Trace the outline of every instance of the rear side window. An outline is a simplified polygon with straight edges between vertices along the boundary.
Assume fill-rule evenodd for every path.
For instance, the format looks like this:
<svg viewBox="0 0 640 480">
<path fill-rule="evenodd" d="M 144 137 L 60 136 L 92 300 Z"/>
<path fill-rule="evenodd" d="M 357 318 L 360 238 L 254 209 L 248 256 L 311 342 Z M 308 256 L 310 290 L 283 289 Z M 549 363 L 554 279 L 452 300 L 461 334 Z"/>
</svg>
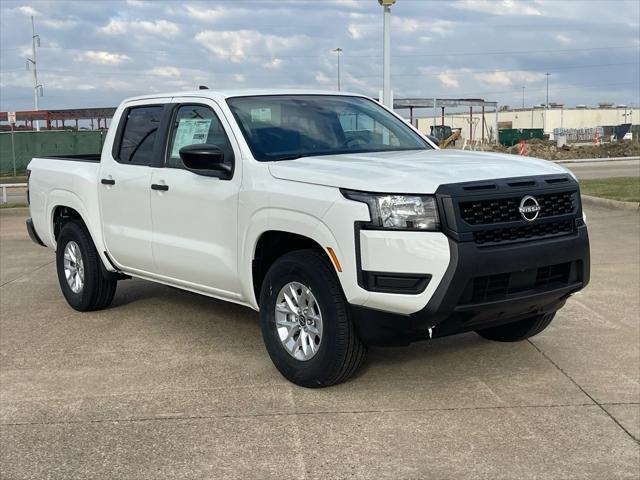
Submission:
<svg viewBox="0 0 640 480">
<path fill-rule="evenodd" d="M 198 144 L 204 144 L 215 145 L 223 151 L 225 162 L 231 164 L 234 156 L 233 149 L 224 128 L 215 113 L 210 107 L 202 105 L 181 105 L 176 112 L 170 134 L 167 161 L 167 167 L 184 168 L 179 152 L 182 147 Z"/>
<path fill-rule="evenodd" d="M 162 106 L 141 106 L 128 109 L 122 136 L 118 158 L 119 163 L 142 165 L 149 165 L 152 163 L 156 138 L 162 115 L 164 110 Z"/>
</svg>

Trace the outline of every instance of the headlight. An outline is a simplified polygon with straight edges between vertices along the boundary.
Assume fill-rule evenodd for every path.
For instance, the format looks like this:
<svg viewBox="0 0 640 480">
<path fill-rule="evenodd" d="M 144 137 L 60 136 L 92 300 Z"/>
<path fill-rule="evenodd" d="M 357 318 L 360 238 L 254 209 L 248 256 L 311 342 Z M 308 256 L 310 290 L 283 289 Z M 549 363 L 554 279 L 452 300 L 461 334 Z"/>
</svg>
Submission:
<svg viewBox="0 0 640 480">
<path fill-rule="evenodd" d="M 371 226 L 386 229 L 405 230 L 440 231 L 440 225 L 437 206 L 434 196 L 422 195 L 401 195 L 379 194 L 342 190 L 343 195 L 348 199 L 363 202 L 368 204 L 371 217 Z"/>
</svg>

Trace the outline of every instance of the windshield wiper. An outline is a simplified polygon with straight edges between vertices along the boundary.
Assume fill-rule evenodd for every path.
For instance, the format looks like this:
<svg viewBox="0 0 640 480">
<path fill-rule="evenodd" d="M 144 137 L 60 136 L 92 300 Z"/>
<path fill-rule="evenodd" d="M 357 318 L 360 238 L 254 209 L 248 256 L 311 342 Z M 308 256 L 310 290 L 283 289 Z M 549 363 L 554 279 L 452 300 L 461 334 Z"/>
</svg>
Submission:
<svg viewBox="0 0 640 480">
<path fill-rule="evenodd" d="M 276 158 L 275 161 L 288 160 L 293 160 L 298 159 L 302 157 L 309 156 L 306 154 L 289 154 L 291 155 L 287 155 Z"/>
</svg>

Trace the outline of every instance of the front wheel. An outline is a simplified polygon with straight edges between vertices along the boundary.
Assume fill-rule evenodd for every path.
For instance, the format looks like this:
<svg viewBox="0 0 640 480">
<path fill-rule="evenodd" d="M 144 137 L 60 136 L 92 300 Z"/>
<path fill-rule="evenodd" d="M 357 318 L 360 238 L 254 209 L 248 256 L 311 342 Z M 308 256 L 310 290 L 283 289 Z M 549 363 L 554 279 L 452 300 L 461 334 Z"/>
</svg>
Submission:
<svg viewBox="0 0 640 480">
<path fill-rule="evenodd" d="M 56 256 L 56 263 L 59 282 L 63 295 L 71 307 L 79 311 L 86 311 L 99 310 L 107 307 L 113 299 L 115 294 L 117 283 L 115 279 L 108 278 L 92 240 L 86 228 L 82 223 L 73 220 L 64 224 L 57 241 Z"/>
<path fill-rule="evenodd" d="M 521 341 L 536 335 L 543 331 L 554 319 L 555 313 L 540 315 L 515 322 L 476 331 L 481 337 L 491 340 L 503 342 L 510 342 Z"/>
<path fill-rule="evenodd" d="M 354 374 L 364 359 L 366 348 L 357 335 L 349 315 L 347 303 L 331 265 L 324 256 L 314 250 L 301 250 L 284 255 L 271 266 L 262 285 L 260 300 L 260 317 L 263 339 L 268 352 L 275 366 L 285 378 L 298 385 L 311 388 L 325 387 L 343 382 Z"/>
</svg>

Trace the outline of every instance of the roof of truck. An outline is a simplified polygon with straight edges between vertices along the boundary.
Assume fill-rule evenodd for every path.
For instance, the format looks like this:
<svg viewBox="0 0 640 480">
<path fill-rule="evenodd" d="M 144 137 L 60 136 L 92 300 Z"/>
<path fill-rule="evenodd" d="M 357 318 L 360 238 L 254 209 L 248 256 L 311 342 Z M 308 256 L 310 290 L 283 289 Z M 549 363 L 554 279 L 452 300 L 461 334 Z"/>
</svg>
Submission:
<svg viewBox="0 0 640 480">
<path fill-rule="evenodd" d="M 149 99 L 173 97 L 186 97 L 193 96 L 219 99 L 223 98 L 257 96 L 276 95 L 331 95 L 354 96 L 366 96 L 361 94 L 350 92 L 326 90 L 286 89 L 241 89 L 221 90 L 204 89 L 197 90 L 174 92 L 160 93 L 131 97 L 124 100 L 126 102 Z"/>
</svg>

